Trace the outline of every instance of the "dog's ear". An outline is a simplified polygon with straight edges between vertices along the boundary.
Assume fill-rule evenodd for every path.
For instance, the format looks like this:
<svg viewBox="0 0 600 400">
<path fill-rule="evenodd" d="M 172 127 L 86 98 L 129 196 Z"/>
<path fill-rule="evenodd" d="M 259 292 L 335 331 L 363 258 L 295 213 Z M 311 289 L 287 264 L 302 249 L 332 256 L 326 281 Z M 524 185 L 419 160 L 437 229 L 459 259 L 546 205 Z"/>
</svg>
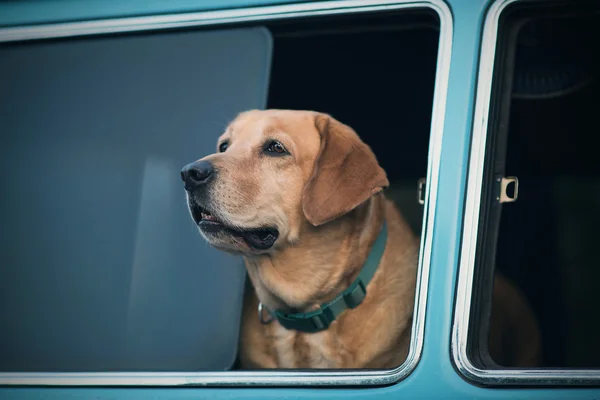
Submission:
<svg viewBox="0 0 600 400">
<path fill-rule="evenodd" d="M 304 188 L 302 203 L 304 215 L 312 225 L 318 226 L 335 219 L 352 210 L 383 189 L 389 186 L 385 171 L 381 168 L 375 156 L 369 146 L 362 142 L 354 130 L 348 126 L 327 115 L 321 114 L 316 114 L 315 125 L 321 136 L 321 144 L 311 177 Z"/>
</svg>

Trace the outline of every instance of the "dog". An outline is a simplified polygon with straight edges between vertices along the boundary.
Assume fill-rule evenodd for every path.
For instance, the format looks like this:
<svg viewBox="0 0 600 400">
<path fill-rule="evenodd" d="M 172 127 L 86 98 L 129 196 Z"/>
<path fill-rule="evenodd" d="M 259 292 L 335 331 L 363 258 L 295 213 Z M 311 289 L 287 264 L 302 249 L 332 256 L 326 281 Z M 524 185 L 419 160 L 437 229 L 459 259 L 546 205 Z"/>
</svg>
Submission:
<svg viewBox="0 0 600 400">
<path fill-rule="evenodd" d="M 296 369 L 395 368 L 407 358 L 410 343 L 418 262 L 419 241 L 393 202 L 386 198 L 383 191 L 389 186 L 388 178 L 371 149 L 352 128 L 326 114 L 312 111 L 280 110 L 247 110 L 236 117 L 218 140 L 217 152 L 185 166 L 181 172 L 191 216 L 205 240 L 216 248 L 243 257 L 252 288 L 246 291 L 241 326 L 239 359 L 242 369 L 288 368 Z"/>
</svg>

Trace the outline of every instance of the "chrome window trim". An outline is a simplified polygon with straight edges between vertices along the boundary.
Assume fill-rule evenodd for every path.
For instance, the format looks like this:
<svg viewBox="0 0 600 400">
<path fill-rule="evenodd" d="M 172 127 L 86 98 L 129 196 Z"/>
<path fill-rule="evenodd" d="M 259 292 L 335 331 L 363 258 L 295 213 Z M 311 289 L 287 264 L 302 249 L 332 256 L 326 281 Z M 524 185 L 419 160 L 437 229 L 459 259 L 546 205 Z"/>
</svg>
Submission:
<svg viewBox="0 0 600 400">
<path fill-rule="evenodd" d="M 510 5 L 518 1 L 523 2 L 533 0 L 498 0 L 492 4 L 486 16 L 483 28 L 473 123 L 470 160 L 468 170 L 465 210 L 457 288 L 451 344 L 451 353 L 453 361 L 459 373 L 469 380 L 486 385 L 587 385 L 600 383 L 600 370 L 570 369 L 501 369 L 487 370 L 476 367 L 470 360 L 467 353 L 467 344 L 477 241 L 483 179 L 483 174 L 489 114 L 499 20 L 501 13 Z"/>
<path fill-rule="evenodd" d="M 449 74 L 453 27 L 451 10 L 443 0 L 339 0 L 253 8 L 103 20 L 5 28 L 0 30 L 0 43 L 29 40 L 142 31 L 227 24 L 243 22 L 261 22 L 284 18 L 421 8 L 429 8 L 439 15 L 440 27 L 428 157 L 427 180 L 423 225 L 425 236 L 421 241 L 412 334 L 408 357 L 400 367 L 387 370 L 365 370 L 285 371 L 165 372 L 134 372 L 22 373 L 16 372 L 0 373 L 0 385 L 87 386 L 263 386 L 326 386 L 383 385 L 395 383 L 409 375 L 420 361 L 423 345 L 425 316 L 440 163 L 443 130 Z"/>
</svg>

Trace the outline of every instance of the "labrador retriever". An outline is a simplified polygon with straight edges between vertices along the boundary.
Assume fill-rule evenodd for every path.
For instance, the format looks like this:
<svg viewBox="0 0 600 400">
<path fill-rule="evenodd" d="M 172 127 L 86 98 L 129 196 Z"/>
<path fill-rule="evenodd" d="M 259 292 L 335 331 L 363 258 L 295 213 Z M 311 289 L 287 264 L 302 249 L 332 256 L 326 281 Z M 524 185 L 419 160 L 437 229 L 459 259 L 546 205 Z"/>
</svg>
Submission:
<svg viewBox="0 0 600 400">
<path fill-rule="evenodd" d="M 245 296 L 240 342 L 240 360 L 242 368 L 392 368 L 400 365 L 407 357 L 410 341 L 417 271 L 419 241 L 393 203 L 384 196 L 383 189 L 389 186 L 387 177 L 369 146 L 364 143 L 353 129 L 328 115 L 310 111 L 276 110 L 252 110 L 240 114 L 228 127 L 218 141 L 217 152 L 185 166 L 181 172 L 191 216 L 205 240 L 214 247 L 243 257 L 252 286 Z"/>
</svg>

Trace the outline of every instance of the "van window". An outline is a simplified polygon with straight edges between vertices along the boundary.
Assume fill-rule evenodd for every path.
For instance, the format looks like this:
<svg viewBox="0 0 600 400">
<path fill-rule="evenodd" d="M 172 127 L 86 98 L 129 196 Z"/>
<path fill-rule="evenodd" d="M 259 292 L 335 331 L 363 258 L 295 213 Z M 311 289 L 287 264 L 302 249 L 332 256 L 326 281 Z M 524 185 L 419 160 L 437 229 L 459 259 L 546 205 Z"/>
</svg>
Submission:
<svg viewBox="0 0 600 400">
<path fill-rule="evenodd" d="M 517 368 L 538 370 L 539 384 L 546 373 L 552 374 L 556 369 L 577 370 L 600 368 L 600 344 L 597 340 L 600 272 L 596 250 L 600 172 L 595 152 L 596 116 L 600 101 L 600 69 L 596 55 L 600 50 L 600 9 L 597 2 L 547 2 L 542 6 L 517 2 L 505 8 L 499 18 L 487 125 L 487 136 L 473 137 L 482 147 L 472 149 L 472 161 L 482 152 L 481 162 L 471 163 L 470 179 L 481 184 L 481 192 L 469 188 L 472 201 L 467 203 L 466 213 L 479 211 L 479 215 L 465 225 L 464 240 L 476 243 L 474 258 L 469 261 L 469 253 L 462 253 L 463 264 L 473 280 L 470 299 L 459 294 L 459 298 L 469 302 L 470 315 L 458 313 L 457 318 L 468 317 L 467 354 L 475 367 L 490 370 Z M 530 342 L 530 346 L 539 346 L 541 357 L 526 367 L 520 367 L 505 354 L 495 353 L 492 344 L 497 328 L 493 321 L 505 313 L 492 298 L 492 293 L 501 289 L 498 274 L 513 284 L 527 302 L 535 317 L 540 342 Z M 512 371 L 510 376 L 519 379 L 519 372 Z M 518 311 L 508 310 L 519 321 Z"/>
<path fill-rule="evenodd" d="M 0 73 L 4 85 L 0 93 L 0 119 L 5 128 L 0 138 L 0 167 L 7 196 L 0 197 L 0 251 L 5 257 L 0 269 L 0 319 L 7 328 L 0 331 L 0 372 L 107 372 L 122 373 L 151 371 L 155 383 L 165 371 L 187 375 L 168 375 L 169 382 L 217 382 L 222 376 L 235 383 L 235 375 L 202 375 L 206 371 L 238 371 L 237 346 L 243 293 L 248 287 L 242 259 L 211 248 L 200 236 L 189 217 L 179 171 L 184 164 L 215 151 L 217 138 L 238 112 L 255 108 L 303 109 L 324 112 L 352 127 L 373 150 L 391 182 L 386 196 L 396 202 L 411 228 L 425 242 L 428 232 L 429 192 L 423 178 L 438 175 L 430 169 L 438 163 L 429 146 L 441 143 L 441 118 L 435 134 L 432 129 L 434 106 L 441 26 L 439 13 L 429 8 L 414 9 L 404 5 L 371 12 L 327 13 L 267 21 L 260 26 L 240 25 L 230 29 L 200 29 L 14 43 L 0 46 Z M 415 317 L 424 320 L 426 275 L 419 277 Z M 414 367 L 420 354 L 423 323 L 411 340 L 410 367 Z M 136 376 L 118 381 L 105 374 L 101 382 L 138 384 Z M 263 375 L 275 382 L 278 371 Z M 86 382 L 94 382 L 94 374 L 89 374 Z"/>
</svg>

